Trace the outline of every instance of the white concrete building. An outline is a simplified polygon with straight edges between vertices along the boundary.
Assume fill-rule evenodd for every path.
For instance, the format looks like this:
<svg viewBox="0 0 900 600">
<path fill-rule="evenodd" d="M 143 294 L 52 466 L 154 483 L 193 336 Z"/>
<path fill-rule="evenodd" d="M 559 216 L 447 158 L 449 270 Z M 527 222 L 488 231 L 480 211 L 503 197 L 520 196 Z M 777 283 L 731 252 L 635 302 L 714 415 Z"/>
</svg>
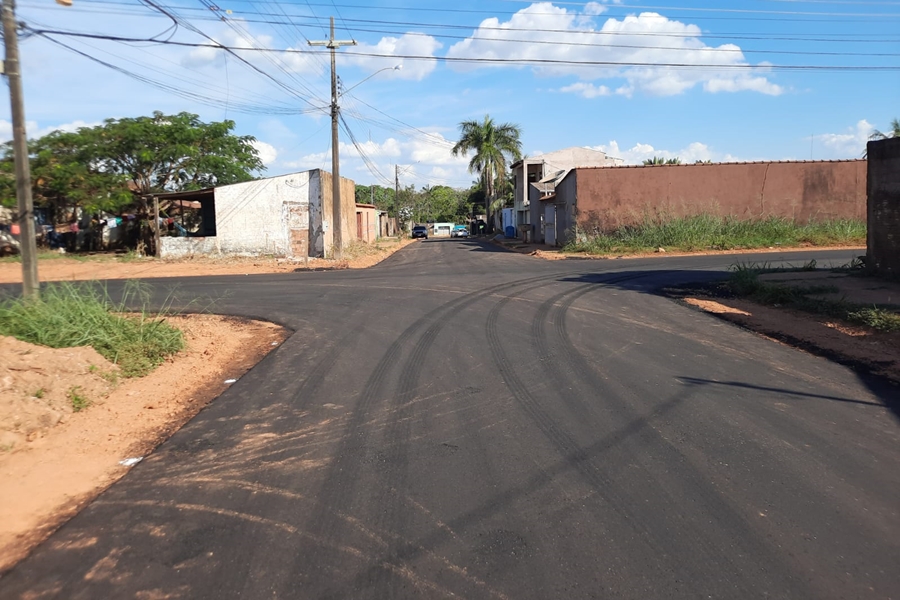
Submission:
<svg viewBox="0 0 900 600">
<path fill-rule="evenodd" d="M 517 233 L 528 241 L 544 242 L 544 208 L 539 200 L 552 194 L 556 184 L 573 168 L 582 167 L 618 166 L 624 164 L 624 159 L 611 157 L 600 151 L 582 147 L 571 147 L 557 151 L 526 158 L 517 162 L 512 165 L 514 181 L 514 205 Z"/>
<path fill-rule="evenodd" d="M 163 235 L 160 240 L 160 257 L 168 257 L 204 254 L 267 255 L 290 258 L 322 257 L 332 255 L 333 229 L 331 173 L 319 169 L 195 191 L 152 195 L 161 202 L 184 200 L 199 202 L 199 225 L 185 237 L 181 228 L 176 228 L 175 235 Z M 356 238 L 355 183 L 342 177 L 341 182 L 343 239 L 345 244 Z"/>
</svg>

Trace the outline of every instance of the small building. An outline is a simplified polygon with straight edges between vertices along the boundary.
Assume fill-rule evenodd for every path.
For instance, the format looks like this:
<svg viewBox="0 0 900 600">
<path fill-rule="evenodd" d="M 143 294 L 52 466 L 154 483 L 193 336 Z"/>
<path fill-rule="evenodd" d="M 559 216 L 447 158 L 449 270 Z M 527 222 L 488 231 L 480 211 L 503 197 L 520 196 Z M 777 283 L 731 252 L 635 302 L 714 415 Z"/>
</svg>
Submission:
<svg viewBox="0 0 900 600">
<path fill-rule="evenodd" d="M 552 183 L 560 181 L 571 169 L 579 167 L 601 167 L 618 166 L 624 164 L 624 159 L 610 157 L 604 152 L 582 147 L 571 147 L 560 150 L 523 159 L 513 163 L 515 225 L 517 230 L 526 241 L 544 242 L 544 205 L 540 200 L 552 192 Z"/>
<path fill-rule="evenodd" d="M 176 203 L 184 212 L 186 206 L 200 206 L 189 216 L 190 227 L 177 227 L 160 238 L 159 257 L 172 257 L 210 254 L 267 255 L 289 258 L 325 257 L 333 254 L 332 175 L 318 169 L 234 184 L 191 191 L 151 195 L 147 199 L 171 206 Z M 358 233 L 354 197 L 355 185 L 352 180 L 341 178 L 342 214 L 342 239 L 345 245 L 356 238 Z"/>
<path fill-rule="evenodd" d="M 378 236 L 378 212 L 375 205 L 356 203 L 356 239 L 368 243 L 374 243 Z"/>
<path fill-rule="evenodd" d="M 433 237 L 450 237 L 454 224 L 450 223 L 440 222 L 442 223 L 435 222 L 433 225 Z"/>
</svg>

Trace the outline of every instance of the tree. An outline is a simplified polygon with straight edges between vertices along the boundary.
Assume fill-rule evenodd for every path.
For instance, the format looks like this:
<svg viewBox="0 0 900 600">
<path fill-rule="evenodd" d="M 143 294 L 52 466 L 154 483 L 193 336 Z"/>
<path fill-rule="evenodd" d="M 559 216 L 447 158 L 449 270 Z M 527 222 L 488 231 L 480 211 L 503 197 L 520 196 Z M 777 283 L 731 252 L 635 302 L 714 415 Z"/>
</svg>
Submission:
<svg viewBox="0 0 900 600">
<path fill-rule="evenodd" d="M 496 124 L 487 114 L 482 121 L 465 121 L 460 123 L 460 138 L 450 152 L 455 156 L 473 154 L 468 167 L 470 173 L 477 173 L 483 183 L 486 197 L 486 211 L 489 224 L 491 221 L 491 205 L 496 199 L 495 190 L 498 182 L 504 181 L 509 162 L 521 159 L 521 130 L 519 126 L 511 123 Z"/>
<path fill-rule="evenodd" d="M 896 118 L 890 122 L 892 130 L 887 133 L 884 133 L 878 130 L 873 130 L 869 137 L 870 140 L 879 140 L 883 139 L 900 137 L 900 119 Z"/>
<path fill-rule="evenodd" d="M 189 190 L 254 180 L 254 173 L 265 169 L 250 136 L 236 136 L 231 133 L 235 126 L 233 121 L 203 123 L 197 115 L 183 112 L 173 116 L 155 112 L 152 117 L 108 119 L 100 126 L 81 128 L 75 133 L 54 132 L 30 143 L 34 195 L 36 204 L 56 203 L 81 206 L 90 210 L 116 210 L 135 201 L 135 194 Z M 11 163 L 11 150 L 7 149 L 6 157 L 0 163 L 0 189 L 6 201 L 7 162 Z"/>
<path fill-rule="evenodd" d="M 655 156 L 650 159 L 645 159 L 642 164 L 646 166 L 651 165 L 676 165 L 681 164 L 681 159 L 677 157 L 669 159 Z"/>
<path fill-rule="evenodd" d="M 35 207 L 48 207 L 58 216 L 59 210 L 65 207 L 81 207 L 90 212 L 104 210 L 113 212 L 133 201 L 126 176 L 100 170 L 93 164 L 77 134 L 56 131 L 28 143 L 31 162 L 32 189 Z M 8 199 L 15 200 L 12 147 L 7 143 L 0 166 L 0 191 L 6 204 Z"/>
<path fill-rule="evenodd" d="M 197 115 L 185 112 L 174 115 L 165 115 L 157 111 L 150 117 L 144 117 L 106 120 L 103 125 L 91 128 L 82 128 L 78 131 L 96 166 L 102 171 L 124 175 L 131 180 L 133 189 L 142 195 L 154 192 L 181 191 L 237 183 L 254 179 L 254 173 L 265 169 L 253 144 L 256 140 L 251 136 L 236 136 L 231 133 L 235 126 L 233 121 L 202 123 Z"/>
<path fill-rule="evenodd" d="M 355 202 L 363 204 L 373 204 L 380 210 L 388 212 L 389 216 L 396 217 L 395 189 L 377 185 L 367 186 L 357 184 L 355 190 Z"/>
</svg>

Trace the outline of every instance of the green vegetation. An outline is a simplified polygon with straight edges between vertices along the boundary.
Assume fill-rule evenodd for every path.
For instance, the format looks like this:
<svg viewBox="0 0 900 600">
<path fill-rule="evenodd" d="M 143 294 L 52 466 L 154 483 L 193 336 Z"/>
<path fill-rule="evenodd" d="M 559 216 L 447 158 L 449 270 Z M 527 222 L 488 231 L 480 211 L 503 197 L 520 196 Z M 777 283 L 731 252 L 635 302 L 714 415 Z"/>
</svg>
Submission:
<svg viewBox="0 0 900 600">
<path fill-rule="evenodd" d="M 497 198 L 497 191 L 502 188 L 505 181 L 509 161 L 516 161 L 522 158 L 521 149 L 521 128 L 517 125 L 510 123 L 497 124 L 488 114 L 481 122 L 473 120 L 461 122 L 459 126 L 460 130 L 460 138 L 451 150 L 452 156 L 471 156 L 468 168 L 470 173 L 477 174 L 484 190 L 487 204 L 486 211 L 489 220 Z"/>
<path fill-rule="evenodd" d="M 64 283 L 46 285 L 39 299 L 16 298 L 0 302 L 0 335 L 12 336 L 27 342 L 55 348 L 90 346 L 103 356 L 120 367 L 121 373 L 125 377 L 141 376 L 151 371 L 168 357 L 185 347 L 182 333 L 164 322 L 165 311 L 153 313 L 144 308 L 135 313 L 131 308 L 137 299 L 146 308 L 148 294 L 136 283 L 127 284 L 121 302 L 113 303 L 105 288 L 94 283 Z"/>
<path fill-rule="evenodd" d="M 75 132 L 55 131 L 41 138 L 29 141 L 33 196 L 36 207 L 50 206 L 59 209 L 80 206 L 91 212 L 101 210 L 118 212 L 139 201 L 139 195 L 152 192 L 190 190 L 251 180 L 255 173 L 265 169 L 253 144 L 255 137 L 233 135 L 235 123 L 231 121 L 203 123 L 197 115 L 185 112 L 168 116 L 158 111 L 151 116 L 105 120 L 102 125 L 80 128 Z M 0 202 L 8 207 L 16 203 L 12 144 L 6 143 L 0 159 Z"/>
<path fill-rule="evenodd" d="M 82 392 L 82 388 L 79 386 L 73 386 L 67 390 L 66 396 L 70 401 L 73 411 L 78 412 L 88 407 L 92 403 Z"/>
<path fill-rule="evenodd" d="M 662 157 L 655 156 L 651 158 L 643 160 L 642 164 L 645 166 L 660 165 L 678 165 L 682 164 L 681 158 L 677 157 L 666 159 Z"/>
<path fill-rule="evenodd" d="M 833 286 L 795 286 L 759 280 L 759 275 L 769 272 L 780 272 L 786 269 L 771 269 L 765 264 L 738 264 L 731 267 L 732 273 L 727 283 L 731 292 L 738 296 L 745 297 L 761 304 L 787 307 L 844 320 L 848 322 L 869 327 L 883 332 L 900 331 L 900 312 L 894 308 L 861 305 L 841 300 L 835 300 L 812 297 L 818 294 L 834 293 L 839 290 Z"/>
<path fill-rule="evenodd" d="M 34 398 L 41 399 L 43 398 L 45 393 L 45 389 L 44 388 L 40 388 L 34 392 L 33 395 Z"/>
<path fill-rule="evenodd" d="M 681 218 L 645 217 L 641 223 L 605 233 L 587 223 L 589 229 L 594 229 L 593 233 L 578 232 L 576 239 L 565 247 L 564 251 L 597 254 L 644 252 L 660 248 L 683 251 L 746 249 L 805 245 L 821 246 L 834 245 L 864 245 L 866 238 L 866 225 L 864 221 L 850 220 L 838 220 L 824 221 L 801 225 L 790 219 L 774 217 L 758 220 L 742 220 L 731 217 L 719 217 L 707 214 Z"/>
</svg>

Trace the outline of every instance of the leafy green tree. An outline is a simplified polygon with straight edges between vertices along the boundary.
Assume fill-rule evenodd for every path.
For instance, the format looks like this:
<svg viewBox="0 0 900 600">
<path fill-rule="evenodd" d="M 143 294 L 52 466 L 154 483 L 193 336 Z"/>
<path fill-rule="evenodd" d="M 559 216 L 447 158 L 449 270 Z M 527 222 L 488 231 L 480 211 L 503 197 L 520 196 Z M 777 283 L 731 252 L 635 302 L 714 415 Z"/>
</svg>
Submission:
<svg viewBox="0 0 900 600">
<path fill-rule="evenodd" d="M 128 180 L 126 176 L 100 170 L 95 167 L 76 134 L 56 131 L 30 143 L 32 188 L 35 207 L 50 207 L 55 212 L 64 207 L 79 206 L 91 212 L 102 210 L 114 211 L 132 202 L 133 196 L 128 187 Z M 15 202 L 15 186 L 12 144 L 6 144 L 0 164 L 0 192 L 4 205 L 12 206 Z"/>
<path fill-rule="evenodd" d="M 133 189 L 140 193 L 189 190 L 254 180 L 254 173 L 265 169 L 253 144 L 256 139 L 251 136 L 236 136 L 231 133 L 235 126 L 234 121 L 203 123 L 196 114 L 182 112 L 176 115 L 165 115 L 157 110 L 151 117 L 107 119 L 102 126 L 78 130 L 98 169 L 108 172 L 125 175 L 133 182 Z"/>
<path fill-rule="evenodd" d="M 388 212 L 389 216 L 396 217 L 396 194 L 394 189 L 376 185 L 369 186 L 361 185 L 356 185 L 355 194 L 356 202 L 362 204 L 373 204 L 380 210 Z"/>
<path fill-rule="evenodd" d="M 134 202 L 137 195 L 157 192 L 191 190 L 252 180 L 255 172 L 265 170 L 250 136 L 236 136 L 231 133 L 235 125 L 233 121 L 203 123 L 196 115 L 184 112 L 172 116 L 155 112 L 152 117 L 108 119 L 101 126 L 80 128 L 76 133 L 55 132 L 29 143 L 35 203 L 39 206 L 52 204 L 84 207 L 89 210 L 118 210 Z M 15 202 L 11 147 L 7 146 L 4 157 L 0 162 L 0 191 L 4 205 Z"/>
<path fill-rule="evenodd" d="M 482 121 L 465 121 L 460 123 L 460 138 L 450 152 L 455 156 L 473 154 L 468 166 L 470 173 L 477 173 L 484 186 L 486 201 L 486 210 L 489 224 L 491 221 L 491 205 L 496 198 L 496 183 L 504 181 L 508 166 L 508 161 L 512 162 L 521 158 L 521 128 L 517 125 L 509 123 L 496 124 L 487 114 Z"/>
</svg>

